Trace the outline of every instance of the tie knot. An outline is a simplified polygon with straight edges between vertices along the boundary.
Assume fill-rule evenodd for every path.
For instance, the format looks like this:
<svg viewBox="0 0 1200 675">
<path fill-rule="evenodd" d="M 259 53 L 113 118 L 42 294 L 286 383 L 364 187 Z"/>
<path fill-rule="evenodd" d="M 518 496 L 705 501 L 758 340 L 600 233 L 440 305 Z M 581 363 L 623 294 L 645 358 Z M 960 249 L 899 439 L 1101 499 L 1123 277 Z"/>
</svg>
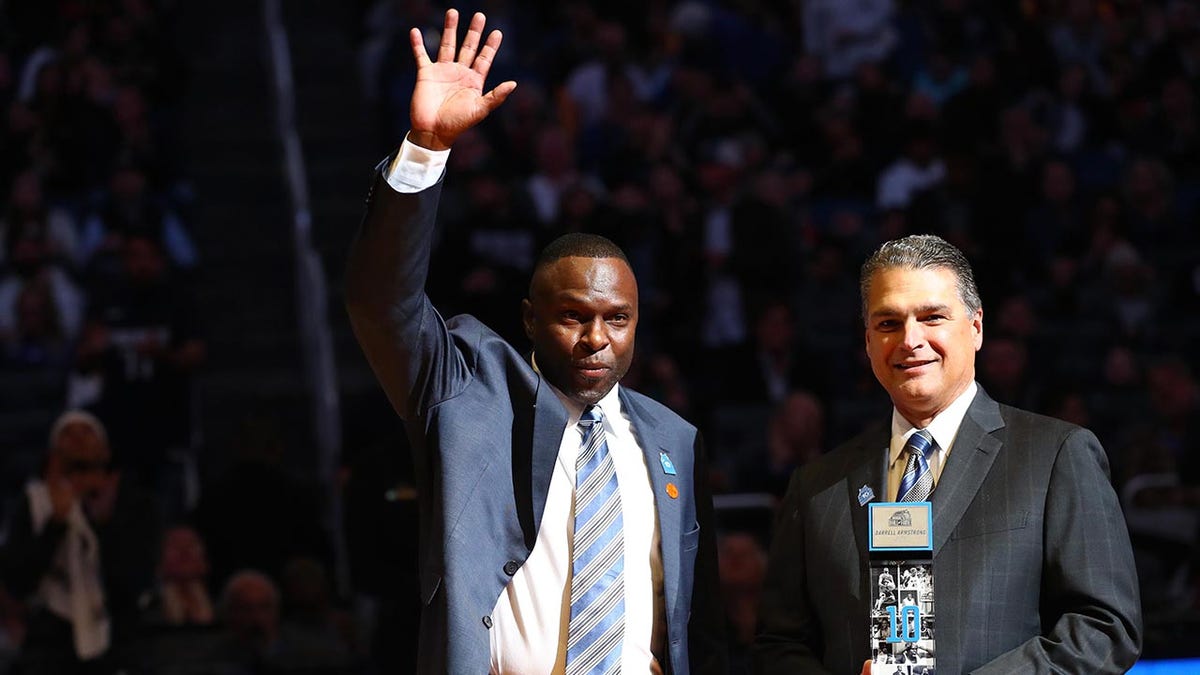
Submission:
<svg viewBox="0 0 1200 675">
<path fill-rule="evenodd" d="M 906 443 L 906 447 L 913 453 L 918 453 L 923 457 L 927 459 L 930 451 L 933 446 L 932 436 L 926 429 L 921 429 L 911 434 Z"/>
<path fill-rule="evenodd" d="M 601 409 L 597 406 L 593 405 L 586 408 L 583 413 L 579 421 L 579 425 L 590 428 L 595 425 L 603 422 L 603 414 Z"/>
</svg>

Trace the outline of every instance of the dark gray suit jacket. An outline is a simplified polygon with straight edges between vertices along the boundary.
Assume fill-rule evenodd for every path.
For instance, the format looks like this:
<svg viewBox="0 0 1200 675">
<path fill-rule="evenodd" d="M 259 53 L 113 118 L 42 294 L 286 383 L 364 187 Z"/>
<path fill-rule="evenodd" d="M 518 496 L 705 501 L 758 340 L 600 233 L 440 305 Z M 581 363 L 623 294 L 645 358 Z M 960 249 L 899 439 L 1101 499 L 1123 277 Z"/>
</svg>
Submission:
<svg viewBox="0 0 1200 675">
<path fill-rule="evenodd" d="M 1106 673 L 1127 671 L 1140 653 L 1142 627 L 1139 593 L 1127 528 L 1109 480 L 1106 455 L 1092 432 L 1064 422 L 998 404 L 981 389 L 966 414 L 932 499 L 933 509 L 936 660 L 939 675 L 958 673 Z M 754 648 L 757 673 L 859 673 L 870 654 L 867 507 L 859 505 L 858 492 L 863 484 L 884 495 L 890 424 L 881 424 L 796 472 L 779 514 Z"/>
<path fill-rule="evenodd" d="M 441 183 L 418 194 L 399 194 L 389 187 L 378 170 L 362 226 L 352 247 L 347 274 L 346 302 L 357 338 L 395 410 L 403 418 L 414 449 L 420 508 L 420 582 L 423 608 L 418 662 L 420 673 L 487 673 L 490 666 L 489 616 L 501 592 L 532 551 L 540 524 L 553 467 L 568 416 L 561 402 L 524 357 L 472 316 L 458 316 L 444 322 L 424 292 Z M 666 670 L 673 673 L 720 672 L 724 669 L 722 613 L 720 609 L 711 500 L 705 485 L 702 442 L 695 428 L 655 401 L 622 387 L 621 400 L 646 455 L 660 528 L 667 626 Z M 678 473 L 671 477 L 660 470 L 660 450 L 669 455 Z M 667 498 L 666 482 L 675 482 L 679 498 Z"/>
</svg>

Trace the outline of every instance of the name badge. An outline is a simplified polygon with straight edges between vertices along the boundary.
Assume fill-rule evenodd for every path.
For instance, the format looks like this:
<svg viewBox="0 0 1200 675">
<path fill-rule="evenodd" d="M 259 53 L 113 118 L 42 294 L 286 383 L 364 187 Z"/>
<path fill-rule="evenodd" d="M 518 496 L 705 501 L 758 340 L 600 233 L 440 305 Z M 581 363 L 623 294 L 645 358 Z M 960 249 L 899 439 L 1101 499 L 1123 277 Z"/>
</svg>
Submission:
<svg viewBox="0 0 1200 675">
<path fill-rule="evenodd" d="M 869 551 L 880 551 L 933 550 L 932 521 L 932 504 L 928 502 L 885 502 L 869 504 Z"/>
<path fill-rule="evenodd" d="M 676 475 L 677 473 L 674 465 L 668 454 L 665 452 L 660 451 L 660 461 L 665 475 Z"/>
</svg>

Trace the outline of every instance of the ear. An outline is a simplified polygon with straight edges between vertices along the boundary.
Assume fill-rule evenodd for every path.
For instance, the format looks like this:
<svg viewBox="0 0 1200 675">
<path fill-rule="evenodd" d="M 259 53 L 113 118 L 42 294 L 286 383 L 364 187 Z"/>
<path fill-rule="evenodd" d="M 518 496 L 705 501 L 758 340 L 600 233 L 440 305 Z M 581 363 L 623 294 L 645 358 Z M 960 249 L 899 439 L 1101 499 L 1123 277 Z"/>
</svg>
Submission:
<svg viewBox="0 0 1200 675">
<path fill-rule="evenodd" d="M 975 346 L 975 350 L 978 351 L 981 349 L 983 341 L 983 309 L 979 308 L 972 319 L 972 327 L 974 334 Z"/>
<path fill-rule="evenodd" d="M 530 300 L 527 298 L 522 300 L 521 306 L 522 312 L 522 320 L 526 336 L 532 341 L 534 333 L 534 309 Z"/>
</svg>

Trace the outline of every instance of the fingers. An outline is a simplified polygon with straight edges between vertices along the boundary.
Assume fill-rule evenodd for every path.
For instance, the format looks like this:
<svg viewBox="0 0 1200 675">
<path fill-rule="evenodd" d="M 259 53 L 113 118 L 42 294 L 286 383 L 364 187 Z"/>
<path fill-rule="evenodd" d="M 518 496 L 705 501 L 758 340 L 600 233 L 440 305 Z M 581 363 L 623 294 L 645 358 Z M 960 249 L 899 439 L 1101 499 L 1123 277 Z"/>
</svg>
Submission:
<svg viewBox="0 0 1200 675">
<path fill-rule="evenodd" d="M 410 30 L 409 37 L 414 59 L 418 68 L 426 67 L 431 61 L 426 51 L 422 34 L 420 30 L 414 27 Z"/>
<path fill-rule="evenodd" d="M 500 84 L 483 96 L 481 100 L 487 108 L 489 112 L 497 108 L 512 92 L 516 87 L 516 82 L 510 80 Z"/>
<path fill-rule="evenodd" d="M 495 88 L 488 92 L 484 96 L 484 102 L 488 108 L 494 110 L 501 103 L 512 94 L 512 90 L 517 89 L 517 84 L 510 79 L 508 82 L 504 82 L 497 84 Z"/>
<path fill-rule="evenodd" d="M 472 17 L 461 48 L 458 54 L 458 63 L 464 66 L 470 67 L 478 49 L 485 22 L 485 17 L 482 13 L 476 12 Z"/>
<path fill-rule="evenodd" d="M 502 33 L 498 30 L 493 30 L 488 36 L 486 42 L 471 66 L 477 73 L 486 78 L 503 38 Z"/>
<path fill-rule="evenodd" d="M 444 25 L 440 42 L 437 60 L 440 62 L 452 62 L 455 56 L 457 37 L 458 11 L 454 9 L 448 9 L 445 14 Z"/>
<path fill-rule="evenodd" d="M 480 50 L 480 40 L 487 20 L 483 13 L 477 11 L 472 17 L 461 48 L 457 53 L 457 63 L 474 70 L 486 78 L 502 40 L 502 33 L 498 30 L 492 30 Z M 450 8 L 446 13 L 437 56 L 437 62 L 452 62 L 456 61 L 458 12 Z M 412 28 L 409 34 L 412 51 L 418 68 L 428 65 L 432 62 L 425 48 L 423 37 L 419 29 Z"/>
</svg>

